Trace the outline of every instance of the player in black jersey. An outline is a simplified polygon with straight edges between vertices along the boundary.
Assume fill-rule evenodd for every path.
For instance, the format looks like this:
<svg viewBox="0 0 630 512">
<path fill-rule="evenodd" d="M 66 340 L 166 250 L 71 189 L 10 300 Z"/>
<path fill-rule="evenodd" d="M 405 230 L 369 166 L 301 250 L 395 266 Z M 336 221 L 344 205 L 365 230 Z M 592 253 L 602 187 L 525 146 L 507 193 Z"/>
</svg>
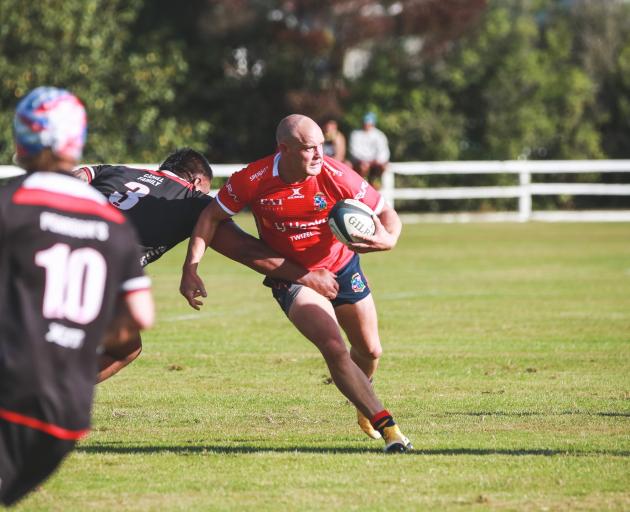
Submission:
<svg viewBox="0 0 630 512">
<path fill-rule="evenodd" d="M 190 148 L 183 148 L 172 153 L 162 163 L 157 171 L 118 165 L 94 165 L 77 168 L 74 172 L 75 176 L 88 182 L 107 197 L 110 203 L 125 213 L 136 229 L 142 249 L 142 266 L 156 260 L 167 251 L 190 236 L 200 213 L 213 200 L 208 194 L 213 176 L 211 166 L 202 154 Z M 323 295 L 333 299 L 336 295 L 338 286 L 333 274 L 326 269 L 309 271 L 297 264 L 278 255 L 258 239 L 246 233 L 230 220 L 221 224 L 210 246 L 218 252 L 263 274 L 300 283 L 315 289 Z M 139 335 L 135 344 L 128 344 L 129 353 L 104 353 L 101 358 L 98 382 L 107 379 L 137 358 L 142 349 L 142 343 Z"/>
<path fill-rule="evenodd" d="M 107 329 L 114 319 L 118 329 L 134 332 L 152 325 L 154 312 L 149 280 L 142 271 L 134 230 L 119 211 L 112 207 L 103 196 L 70 175 L 81 153 L 86 133 L 85 110 L 76 97 L 64 90 L 41 86 L 32 91 L 19 103 L 14 121 L 18 163 L 28 172 L 0 189 L 0 503 L 8 506 L 16 502 L 50 475 L 79 439 L 88 433 L 97 364 L 97 351 Z M 117 350 L 123 341 L 113 330 L 107 338 L 108 350 Z"/>
<path fill-rule="evenodd" d="M 85 180 L 98 190 L 108 197 L 110 203 L 127 215 L 136 229 L 142 248 L 142 257 L 141 262 L 143 266 L 154 261 L 180 242 L 188 238 L 200 213 L 212 199 L 208 195 L 212 178 L 211 167 L 203 155 L 191 149 L 182 149 L 172 154 L 160 167 L 157 171 L 117 165 L 103 165 L 85 166 L 74 171 L 75 176 Z"/>
</svg>

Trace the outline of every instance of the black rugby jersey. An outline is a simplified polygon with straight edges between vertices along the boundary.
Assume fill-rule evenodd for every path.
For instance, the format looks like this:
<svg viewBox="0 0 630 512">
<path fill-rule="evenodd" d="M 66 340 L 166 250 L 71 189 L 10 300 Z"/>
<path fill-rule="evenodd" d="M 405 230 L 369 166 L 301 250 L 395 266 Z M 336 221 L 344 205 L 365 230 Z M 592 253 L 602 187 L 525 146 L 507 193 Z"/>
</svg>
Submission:
<svg viewBox="0 0 630 512">
<path fill-rule="evenodd" d="M 41 430 L 63 439 L 76 439 L 82 436 L 88 427 L 97 372 L 97 349 L 112 318 L 119 295 L 149 288 L 149 281 L 139 264 L 139 253 L 134 230 L 119 211 L 109 205 L 104 197 L 84 182 L 65 174 L 46 172 L 21 176 L 0 189 L 0 418 Z"/>
<path fill-rule="evenodd" d="M 167 251 L 190 236 L 201 212 L 213 199 L 209 196 L 194 189 L 190 183 L 169 171 L 157 171 L 120 166 L 106 165 L 81 167 L 91 185 L 108 197 L 110 203 L 125 213 L 135 227 L 143 249 L 142 262 L 143 266 L 156 260 Z"/>
</svg>

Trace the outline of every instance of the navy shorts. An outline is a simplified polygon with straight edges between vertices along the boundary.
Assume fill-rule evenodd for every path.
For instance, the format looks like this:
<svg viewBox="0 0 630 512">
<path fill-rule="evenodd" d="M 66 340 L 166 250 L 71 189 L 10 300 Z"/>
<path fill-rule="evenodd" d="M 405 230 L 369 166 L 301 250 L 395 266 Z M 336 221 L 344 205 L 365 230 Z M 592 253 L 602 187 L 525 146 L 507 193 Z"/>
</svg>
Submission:
<svg viewBox="0 0 630 512">
<path fill-rule="evenodd" d="M 331 300 L 332 305 L 335 307 L 345 304 L 353 304 L 360 301 L 371 293 L 365 276 L 360 266 L 360 261 L 359 256 L 355 253 L 350 261 L 338 271 L 336 280 L 339 285 L 339 290 L 335 299 Z M 271 288 L 273 296 L 287 316 L 292 304 L 303 285 L 289 281 L 267 277 L 262 283 Z"/>
</svg>

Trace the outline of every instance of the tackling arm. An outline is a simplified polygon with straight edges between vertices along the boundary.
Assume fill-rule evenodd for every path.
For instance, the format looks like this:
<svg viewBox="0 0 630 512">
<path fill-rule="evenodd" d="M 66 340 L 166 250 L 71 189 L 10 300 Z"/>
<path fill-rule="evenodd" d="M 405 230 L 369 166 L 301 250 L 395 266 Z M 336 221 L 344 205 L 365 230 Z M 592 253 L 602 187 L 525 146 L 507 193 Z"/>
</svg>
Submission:
<svg viewBox="0 0 630 512">
<path fill-rule="evenodd" d="M 182 270 L 182 275 L 180 285 L 180 292 L 186 299 L 192 308 L 198 309 L 204 303 L 196 298 L 199 297 L 207 297 L 207 295 L 204 284 L 197 272 L 198 265 L 202 258 L 208 245 L 212 242 L 219 223 L 231 217 L 219 206 L 217 201 L 212 201 L 201 213 L 190 238 L 186 258 Z"/>
<path fill-rule="evenodd" d="M 218 224 L 214 237 L 210 243 L 210 247 L 225 256 L 251 268 L 260 273 L 271 277 L 299 283 L 308 286 L 327 298 L 332 299 L 336 297 L 338 289 L 338 285 L 332 272 L 324 269 L 309 271 L 300 265 L 276 253 L 263 242 L 245 232 L 229 219 Z"/>
</svg>

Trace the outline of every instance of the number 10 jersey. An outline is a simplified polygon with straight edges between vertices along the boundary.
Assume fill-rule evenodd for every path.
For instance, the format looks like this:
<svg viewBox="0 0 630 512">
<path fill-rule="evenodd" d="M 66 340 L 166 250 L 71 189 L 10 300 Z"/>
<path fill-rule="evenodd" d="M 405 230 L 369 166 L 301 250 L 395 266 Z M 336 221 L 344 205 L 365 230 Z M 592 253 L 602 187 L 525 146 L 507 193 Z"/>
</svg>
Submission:
<svg viewBox="0 0 630 512">
<path fill-rule="evenodd" d="M 104 197 L 84 182 L 64 174 L 47 172 L 21 176 L 0 189 L 0 418 L 42 430 L 54 436 L 65 439 L 78 439 L 88 428 L 97 367 L 97 348 L 114 314 L 117 300 L 123 294 L 149 288 L 150 283 L 140 267 L 138 246 L 134 231 L 121 212 L 109 205 Z"/>
</svg>

